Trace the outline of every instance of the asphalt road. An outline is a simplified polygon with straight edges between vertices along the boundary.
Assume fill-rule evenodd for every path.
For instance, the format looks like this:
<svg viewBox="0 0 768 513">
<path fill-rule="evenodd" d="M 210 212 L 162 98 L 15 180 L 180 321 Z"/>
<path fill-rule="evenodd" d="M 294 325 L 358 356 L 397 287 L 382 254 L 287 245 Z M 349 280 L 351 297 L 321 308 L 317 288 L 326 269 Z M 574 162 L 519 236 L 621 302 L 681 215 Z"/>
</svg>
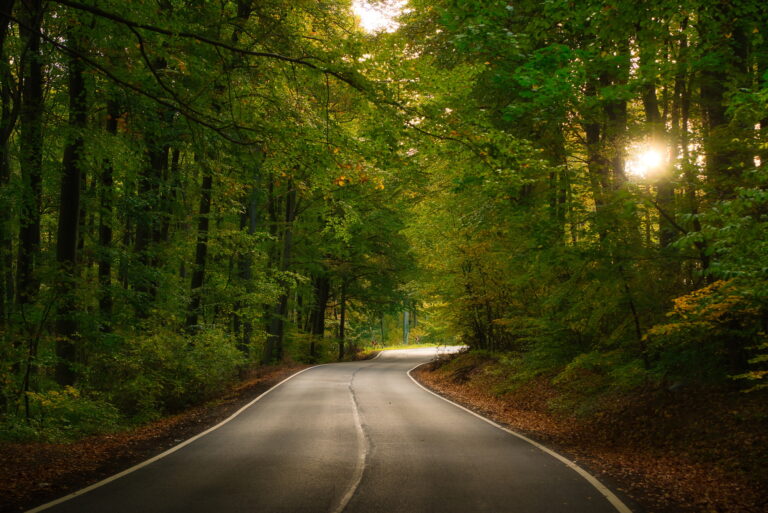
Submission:
<svg viewBox="0 0 768 513">
<path fill-rule="evenodd" d="M 578 513 L 629 512 L 624 505 L 590 476 L 545 451 L 420 388 L 407 374 L 407 370 L 434 357 L 435 348 L 385 352 L 374 360 L 318 366 L 302 372 L 274 388 L 235 417 L 177 450 L 107 483 L 62 502 L 35 511 L 86 513 L 183 512 L 187 513 L 266 512 L 403 512 L 455 512 Z"/>
</svg>

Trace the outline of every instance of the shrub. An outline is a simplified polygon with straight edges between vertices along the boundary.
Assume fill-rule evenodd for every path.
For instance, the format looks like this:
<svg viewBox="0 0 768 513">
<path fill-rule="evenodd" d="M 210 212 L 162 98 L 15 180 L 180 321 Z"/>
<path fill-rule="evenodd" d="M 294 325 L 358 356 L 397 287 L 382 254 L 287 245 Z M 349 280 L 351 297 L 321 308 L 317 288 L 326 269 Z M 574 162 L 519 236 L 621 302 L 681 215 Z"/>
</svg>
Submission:
<svg viewBox="0 0 768 513">
<path fill-rule="evenodd" d="M 26 392 L 30 415 L 27 419 L 18 415 L 6 417 L 2 431 L 4 439 L 18 441 L 34 439 L 53 442 L 66 441 L 98 433 L 113 431 L 119 427 L 121 418 L 117 408 L 102 398 L 85 396 L 81 391 L 70 386 L 60 389 L 54 389 L 43 392 Z"/>
<path fill-rule="evenodd" d="M 119 351 L 106 357 L 102 364 L 105 368 L 99 375 L 113 377 L 109 382 L 96 385 L 106 389 L 113 402 L 123 411 L 138 421 L 148 420 L 168 411 L 176 411 L 210 397 L 219 391 L 236 376 L 245 359 L 242 353 L 237 349 L 235 339 L 214 328 L 205 328 L 190 337 L 162 328 L 154 332 L 129 339 Z"/>
</svg>

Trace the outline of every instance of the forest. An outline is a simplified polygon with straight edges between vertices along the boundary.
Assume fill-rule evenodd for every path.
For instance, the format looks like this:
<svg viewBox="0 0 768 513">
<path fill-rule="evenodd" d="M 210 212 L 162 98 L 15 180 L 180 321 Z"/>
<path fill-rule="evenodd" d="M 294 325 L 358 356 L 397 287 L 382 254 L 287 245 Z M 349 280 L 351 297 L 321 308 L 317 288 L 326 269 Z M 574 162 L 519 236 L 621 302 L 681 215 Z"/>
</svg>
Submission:
<svg viewBox="0 0 768 513">
<path fill-rule="evenodd" d="M 762 395 L 768 381 L 768 11 L 759 0 L 657 0 L 652 2 L 547 0 L 384 0 L 368 2 L 369 8 L 398 15 L 377 30 L 364 30 L 349 0 L 225 0 L 205 2 L 174 0 L 1 0 L 0 7 L 0 431 L 2 440 L 66 440 L 140 424 L 212 398 L 247 369 L 287 361 L 311 363 L 341 360 L 377 343 L 463 344 L 501 360 L 512 382 L 543 375 L 588 391 L 703 385 Z"/>
</svg>

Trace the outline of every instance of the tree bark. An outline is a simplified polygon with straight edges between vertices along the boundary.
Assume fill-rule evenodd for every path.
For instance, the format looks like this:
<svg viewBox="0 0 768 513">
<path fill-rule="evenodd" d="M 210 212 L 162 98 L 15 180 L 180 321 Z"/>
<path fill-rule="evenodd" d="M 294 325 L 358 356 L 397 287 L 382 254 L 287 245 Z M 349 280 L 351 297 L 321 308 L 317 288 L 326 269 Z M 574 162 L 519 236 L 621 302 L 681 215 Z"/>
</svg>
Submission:
<svg viewBox="0 0 768 513">
<path fill-rule="evenodd" d="M 149 129 L 147 135 L 148 143 L 147 152 L 148 164 L 143 169 L 138 182 L 138 196 L 142 203 L 141 211 L 136 213 L 134 251 L 143 269 L 135 279 L 134 288 L 143 295 L 137 301 L 137 315 L 141 318 L 146 318 L 149 314 L 150 304 L 155 300 L 157 293 L 157 280 L 152 276 L 152 272 L 158 265 L 157 259 L 154 255 L 155 248 L 152 243 L 157 241 L 160 222 L 157 218 L 161 210 L 161 193 L 163 177 L 167 166 L 167 146 L 161 142 L 163 136 L 156 130 Z M 159 120 L 163 118 L 162 112 L 158 114 Z"/>
<path fill-rule="evenodd" d="M 99 247 L 98 275 L 100 288 L 99 295 L 99 309 L 101 317 L 100 328 L 106 332 L 111 331 L 111 323 L 113 304 L 111 287 L 113 230 L 112 226 L 113 220 L 113 187 L 114 183 L 113 174 L 113 162 L 108 159 L 104 162 L 100 178 L 100 186 Z M 119 107 L 116 101 L 108 100 L 107 108 L 106 132 L 113 137 L 117 134 L 118 119 L 120 115 Z"/>
<path fill-rule="evenodd" d="M 5 51 L 5 41 L 10 29 L 10 20 L 9 16 L 13 9 L 15 0 L 3 0 L 0 4 L 0 172 L 0 200 L 4 200 L 9 192 L 7 188 L 11 174 L 9 148 L 9 141 L 15 125 L 17 111 L 11 87 L 11 78 L 9 66 Z M 13 301 L 13 243 L 10 224 L 12 212 L 7 208 L 3 208 L 0 214 L 0 332 L 8 322 Z"/>
<path fill-rule="evenodd" d="M 605 127 L 603 135 L 604 139 L 603 143 L 604 149 L 608 152 L 606 156 L 610 164 L 611 178 L 611 190 L 620 189 L 626 183 L 625 165 L 625 156 L 627 121 L 628 117 L 627 108 L 627 101 L 623 99 L 604 100 L 603 110 L 605 115 Z M 626 86 L 629 66 L 629 56 L 628 45 L 626 41 L 622 41 L 619 47 L 620 54 L 626 57 L 625 61 L 601 75 L 600 82 L 602 87 L 619 86 Z"/>
<path fill-rule="evenodd" d="M 213 178 L 212 171 L 208 163 L 204 163 L 198 221 L 194 268 L 191 280 L 190 292 L 191 298 L 186 325 L 188 329 L 197 327 L 202 300 L 202 287 L 204 283 L 206 262 L 208 249 L 208 237 L 209 231 Z"/>
<path fill-rule="evenodd" d="M 40 34 L 43 13 L 42 0 L 29 0 L 22 12 L 24 22 L 20 30 L 26 45 L 21 90 L 20 129 L 20 166 L 22 183 L 19 228 L 19 235 L 16 286 L 16 302 L 20 311 L 34 302 L 40 286 L 39 280 L 35 275 L 40 249 L 40 223 L 42 187 L 42 154 L 43 138 L 42 134 L 43 112 L 43 74 Z"/>
<path fill-rule="evenodd" d="M 587 159 L 587 168 L 591 191 L 596 211 L 596 220 L 599 233 L 604 233 L 602 213 L 606 201 L 605 197 L 609 188 L 609 173 L 608 164 L 605 158 L 602 133 L 599 115 L 594 107 L 581 113 L 584 119 L 583 126 L 585 134 L 585 147 Z M 592 97 L 591 102 L 596 102 L 598 93 L 598 83 L 594 75 L 595 71 L 588 66 L 587 72 L 588 76 L 585 87 L 585 93 L 587 97 Z"/>
<path fill-rule="evenodd" d="M 261 194 L 259 188 L 261 165 L 264 156 L 263 152 L 259 152 L 254 163 L 255 169 L 251 187 L 243 194 L 243 211 L 240 217 L 240 230 L 249 235 L 255 234 L 257 229 L 260 198 Z M 253 328 L 253 320 L 243 313 L 244 307 L 243 300 L 238 300 L 235 305 L 233 317 L 236 332 L 239 337 L 238 346 L 242 352 L 248 353 L 250 347 Z M 238 257 L 238 275 L 247 296 L 253 292 L 253 258 L 250 252 L 244 252 Z"/>
<path fill-rule="evenodd" d="M 338 360 L 342 361 L 345 355 L 345 339 L 347 292 L 347 281 L 344 277 L 342 280 L 340 294 L 340 311 L 339 334 L 339 345 Z"/>
<path fill-rule="evenodd" d="M 288 308 L 288 282 L 281 283 L 283 290 L 277 304 L 273 309 L 267 331 L 267 336 L 262 359 L 263 363 L 281 362 L 283 354 L 284 326 Z M 285 228 L 283 234 L 282 254 L 279 263 L 279 270 L 283 272 L 289 269 L 293 246 L 293 231 L 292 227 L 296 214 L 296 190 L 291 182 L 289 181 L 285 204 Z"/>
<path fill-rule="evenodd" d="M 330 281 L 327 275 L 322 274 L 314 277 L 313 282 L 313 301 L 310 314 L 310 357 L 316 357 L 317 346 L 317 342 L 323 339 L 325 331 L 325 316 L 330 293 Z"/>
<path fill-rule="evenodd" d="M 706 153 L 706 171 L 708 182 L 712 183 L 715 195 L 720 199 L 733 199 L 744 169 L 752 166 L 752 156 L 746 147 L 747 133 L 752 131 L 752 127 L 731 126 L 726 103 L 727 87 L 731 84 L 736 87 L 750 87 L 748 57 L 748 41 L 744 27 L 738 20 L 738 6 L 723 1 L 705 5 L 701 16 L 706 16 L 701 21 L 704 36 L 701 45 L 709 54 L 709 58 L 699 77 L 700 104 L 703 115 L 704 137 L 704 146 Z"/>
<path fill-rule="evenodd" d="M 56 283 L 56 288 L 59 304 L 55 326 L 57 361 L 55 375 L 57 383 L 63 386 L 73 384 L 75 380 L 73 366 L 75 362 L 78 327 L 76 318 L 77 308 L 75 293 L 79 276 L 78 269 L 78 246 L 79 240 L 82 176 L 84 142 L 83 135 L 87 122 L 86 92 L 84 78 L 84 67 L 79 58 L 71 57 L 69 64 L 69 134 L 62 161 L 62 170 L 56 255 L 59 271 Z M 70 37 L 70 45 L 78 48 L 76 38 Z"/>
</svg>

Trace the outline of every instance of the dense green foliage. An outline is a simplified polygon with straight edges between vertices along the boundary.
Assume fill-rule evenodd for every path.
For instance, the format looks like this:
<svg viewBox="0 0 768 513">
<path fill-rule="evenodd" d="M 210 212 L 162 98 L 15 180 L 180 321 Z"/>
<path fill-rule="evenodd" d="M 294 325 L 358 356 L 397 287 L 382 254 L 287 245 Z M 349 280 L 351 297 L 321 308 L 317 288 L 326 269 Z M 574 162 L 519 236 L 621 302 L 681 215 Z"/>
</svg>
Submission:
<svg viewBox="0 0 768 513">
<path fill-rule="evenodd" d="M 766 242 L 768 144 L 766 11 L 760 1 L 687 1 L 625 2 L 412 0 L 402 28 L 391 43 L 410 58 L 403 72 L 412 79 L 415 104 L 430 114 L 418 127 L 437 136 L 414 143 L 414 163 L 430 175 L 408 232 L 432 280 L 422 282 L 421 293 L 434 300 L 466 343 L 475 348 L 508 352 L 519 373 L 559 372 L 558 380 L 601 387 L 683 382 L 729 383 L 729 378 L 746 378 L 746 388 L 765 384 L 768 273 Z"/>
<path fill-rule="evenodd" d="M 399 172 L 398 134 L 401 129 L 386 90 L 379 85 L 380 70 L 364 63 L 364 33 L 357 28 L 348 1 L 121 2 L 17 0 L 3 3 L 0 12 L 0 73 L 2 77 L 2 138 L 0 146 L 0 413 L 11 436 L 67 437 L 150 418 L 213 396 L 248 366 L 277 362 L 289 356 L 299 361 L 335 360 L 405 303 L 404 283 L 412 262 L 404 234 L 403 195 L 409 177 Z"/>
<path fill-rule="evenodd" d="M 768 291 L 766 221 L 768 210 L 768 13 L 757 0 L 627 2 L 410 0 L 396 32 L 367 34 L 357 26 L 349 0 L 180 2 L 173 0 L 143 1 L 5 0 L 0 7 L 0 410 L 12 436 L 68 437 L 157 416 L 212 396 L 248 366 L 293 359 L 309 362 L 344 358 L 352 347 L 372 342 L 464 342 L 472 347 L 501 353 L 521 375 L 556 370 L 559 380 L 617 386 L 686 381 L 726 383 L 735 376 L 748 388 L 765 385 Z"/>
</svg>

